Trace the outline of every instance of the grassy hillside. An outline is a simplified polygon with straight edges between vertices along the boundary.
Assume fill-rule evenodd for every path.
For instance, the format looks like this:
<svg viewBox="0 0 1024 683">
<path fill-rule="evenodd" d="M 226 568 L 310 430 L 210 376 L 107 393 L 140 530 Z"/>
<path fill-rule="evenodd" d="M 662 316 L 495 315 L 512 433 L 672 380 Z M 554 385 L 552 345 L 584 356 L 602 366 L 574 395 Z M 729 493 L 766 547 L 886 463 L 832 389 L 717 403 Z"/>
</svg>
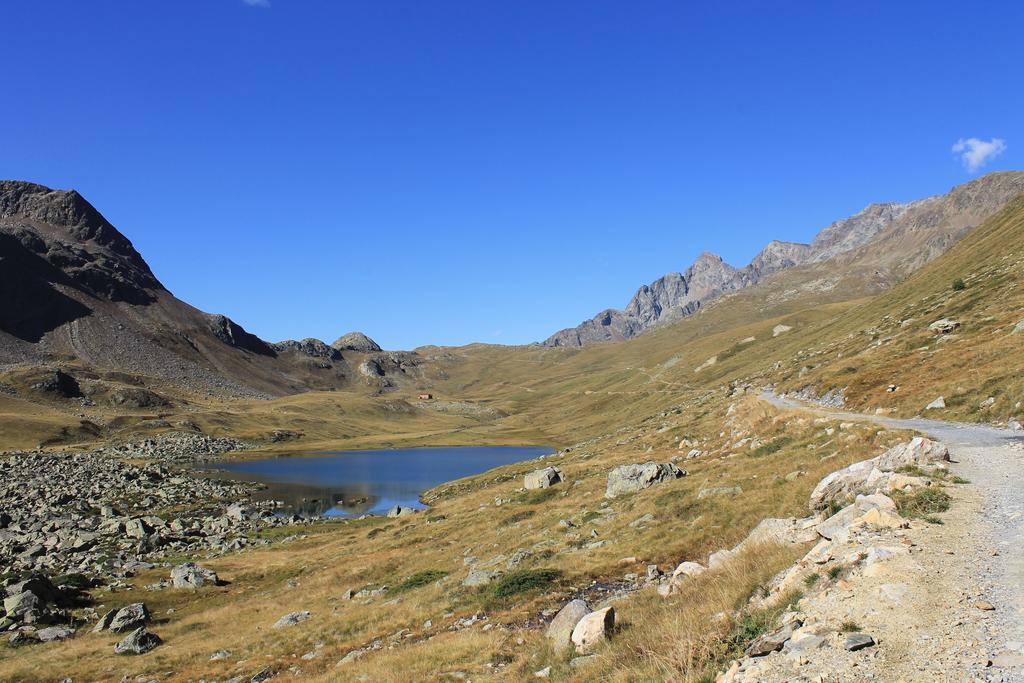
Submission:
<svg viewBox="0 0 1024 683">
<path fill-rule="evenodd" d="M 36 646 L 15 653 L 0 648 L 0 679 L 29 681 L 40 668 L 98 681 L 111 671 L 145 676 L 173 670 L 172 680 L 250 675 L 268 664 L 292 681 L 289 667 L 298 666 L 304 680 L 388 680 L 384 672 L 404 671 L 415 680 L 430 680 L 438 671 L 467 670 L 476 678 L 521 679 L 546 663 L 555 663 L 558 676 L 569 676 L 567 662 L 552 656 L 538 626 L 541 610 L 559 608 L 571 595 L 584 594 L 596 601 L 613 590 L 630 590 L 624 576 L 654 562 L 667 571 L 686 558 L 705 561 L 709 553 L 740 541 L 765 515 L 803 515 L 810 489 L 826 472 L 879 451 L 904 436 L 870 427 L 847 427 L 778 412 L 751 396 L 686 398 L 677 412 L 618 429 L 539 462 L 518 463 L 439 487 L 427 495 L 432 508 L 411 518 L 329 522 L 312 524 L 295 540 L 206 562 L 230 584 L 202 591 L 144 591 L 168 570 L 146 571 L 128 582 L 130 589 L 98 594 L 105 608 L 144 599 L 158 617 L 156 629 L 167 643 L 149 656 L 127 660 L 112 655 L 113 635 L 84 633 L 69 644 Z M 604 504 L 608 471 L 617 464 L 678 459 L 689 475 Z M 791 558 L 774 551 L 712 580 L 738 601 Z M 619 605 L 624 630 L 679 613 L 682 598 L 665 601 L 640 592 Z M 560 466 L 568 482 L 539 492 L 522 491 L 522 474 L 547 463 Z M 474 589 L 461 585 L 473 566 L 500 569 L 520 581 Z M 269 628 L 283 613 L 310 609 L 313 619 L 289 630 Z M 349 652 L 381 640 L 386 646 L 338 669 L 335 664 Z M 621 660 L 623 671 L 652 671 L 653 662 L 634 656 Z M 344 600 L 343 592 L 386 586 L 391 590 L 372 597 Z M 708 624 L 710 603 L 694 607 L 693 618 Z M 487 620 L 464 630 L 455 625 L 479 613 Z M 233 651 L 230 659 L 211 663 L 208 657 L 221 648 Z M 702 454 L 686 461 L 691 445 Z M 693 664 L 695 675 L 712 663 Z M 573 672 L 590 681 L 593 672 Z"/>
<path fill-rule="evenodd" d="M 1022 413 L 1020 401 L 1024 399 L 1024 378 L 1020 375 L 1024 334 L 1013 331 L 1024 315 L 1024 198 L 1019 198 L 936 260 L 893 289 L 816 328 L 807 331 L 801 350 L 787 361 L 785 369 L 776 376 L 787 390 L 811 387 L 820 394 L 829 389 L 845 389 L 848 405 L 859 410 L 889 409 L 902 416 L 923 414 L 927 405 L 939 396 L 945 397 L 946 409 L 928 411 L 928 416 L 961 420 L 1004 423 Z M 928 326 L 941 319 L 953 319 L 960 325 L 953 334 L 936 334 Z M 888 391 L 889 384 L 899 387 L 895 392 Z"/>
</svg>

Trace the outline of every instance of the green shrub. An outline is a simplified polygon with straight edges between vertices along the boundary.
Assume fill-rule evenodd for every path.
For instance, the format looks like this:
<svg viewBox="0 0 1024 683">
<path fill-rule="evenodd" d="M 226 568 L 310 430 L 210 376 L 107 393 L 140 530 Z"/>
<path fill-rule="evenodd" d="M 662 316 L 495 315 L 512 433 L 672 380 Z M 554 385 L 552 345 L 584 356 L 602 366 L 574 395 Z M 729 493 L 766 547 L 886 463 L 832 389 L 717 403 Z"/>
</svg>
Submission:
<svg viewBox="0 0 1024 683">
<path fill-rule="evenodd" d="M 782 613 L 794 607 L 797 602 L 803 597 L 802 593 L 796 591 L 787 596 L 788 600 L 771 608 L 745 612 L 735 624 L 725 640 L 727 651 L 724 660 L 739 657 L 751 642 L 774 627 L 776 621 Z"/>
<path fill-rule="evenodd" d="M 946 493 L 937 487 L 921 488 L 910 493 L 896 492 L 893 496 L 900 514 L 906 517 L 923 519 L 932 523 L 936 523 L 933 514 L 948 511 L 951 505 L 951 497 Z"/>
<path fill-rule="evenodd" d="M 842 622 L 840 630 L 843 632 L 857 632 L 861 631 L 861 627 L 855 622 L 851 620 L 846 620 Z"/>
<path fill-rule="evenodd" d="M 400 584 L 390 591 L 394 593 L 400 593 L 424 586 L 439 580 L 447 576 L 448 572 L 439 570 L 424 570 L 416 573 L 408 577 Z"/>
<path fill-rule="evenodd" d="M 773 454 L 777 452 L 787 445 L 792 442 L 792 437 L 784 436 L 762 445 L 755 449 L 749 454 L 753 457 L 760 457 Z"/>
<path fill-rule="evenodd" d="M 963 279 L 958 278 L 953 281 L 952 286 L 953 291 L 961 291 L 966 289 L 966 284 Z"/>
<path fill-rule="evenodd" d="M 73 588 L 80 591 L 85 590 L 91 586 L 91 582 L 89 578 L 82 574 L 78 573 L 70 573 L 55 577 L 51 582 L 56 586 L 65 586 Z"/>
<path fill-rule="evenodd" d="M 552 487 L 540 489 L 526 492 L 518 496 L 517 500 L 522 503 L 529 504 L 537 504 L 545 502 L 558 495 L 558 490 Z"/>
<path fill-rule="evenodd" d="M 546 569 L 528 569 L 511 572 L 503 576 L 493 585 L 492 592 L 495 597 L 504 598 L 525 592 L 545 587 L 560 578 L 562 574 L 560 570 L 544 568 Z"/>
<path fill-rule="evenodd" d="M 509 516 L 500 522 L 500 526 L 509 526 L 525 520 L 531 517 L 535 514 L 535 510 L 523 510 Z"/>
</svg>

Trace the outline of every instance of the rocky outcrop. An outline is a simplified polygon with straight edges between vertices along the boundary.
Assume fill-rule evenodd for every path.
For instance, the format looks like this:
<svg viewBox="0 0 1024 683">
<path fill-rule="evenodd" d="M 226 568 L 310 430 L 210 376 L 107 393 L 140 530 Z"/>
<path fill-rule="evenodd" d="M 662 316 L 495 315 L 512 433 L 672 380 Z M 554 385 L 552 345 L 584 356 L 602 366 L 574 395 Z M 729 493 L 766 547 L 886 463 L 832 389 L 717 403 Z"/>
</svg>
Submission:
<svg viewBox="0 0 1024 683">
<path fill-rule="evenodd" d="M 171 583 L 174 588 L 200 588 L 204 586 L 211 585 L 215 586 L 219 584 L 219 577 L 213 570 L 196 564 L 192 562 L 187 562 L 173 568 L 170 575 Z"/>
<path fill-rule="evenodd" d="M 342 353 L 336 348 L 327 344 L 320 340 L 313 338 L 307 338 L 300 341 L 292 340 L 288 340 L 272 344 L 272 348 L 279 353 L 293 353 L 306 356 L 313 358 L 324 359 L 331 361 L 342 360 Z"/>
<path fill-rule="evenodd" d="M 554 467 L 547 467 L 526 474 L 524 478 L 524 488 L 529 490 L 547 488 L 560 482 L 563 480 L 561 469 Z"/>
<path fill-rule="evenodd" d="M 390 508 L 386 514 L 387 517 L 391 518 L 406 517 L 415 514 L 416 510 L 413 508 L 406 506 L 396 505 Z"/>
<path fill-rule="evenodd" d="M 916 478 L 898 474 L 894 471 L 907 466 L 929 467 L 949 461 L 949 452 L 944 445 L 921 437 L 916 437 L 908 443 L 897 445 L 878 457 L 852 464 L 823 478 L 811 493 L 809 505 L 812 510 L 824 509 L 834 502 L 841 502 L 860 494 L 889 491 L 914 485 Z"/>
<path fill-rule="evenodd" d="M 288 613 L 281 617 L 273 624 L 273 628 L 278 629 L 294 626 L 310 619 L 312 615 L 309 610 Z"/>
<path fill-rule="evenodd" d="M 921 569 L 909 558 L 914 545 L 905 535 L 912 523 L 900 515 L 895 501 L 882 493 L 858 494 L 856 499 L 827 519 L 819 518 L 811 528 L 820 539 L 799 561 L 778 573 L 748 604 L 754 610 L 780 605 L 798 591 L 804 596 L 781 616 L 780 622 L 749 643 L 743 656 L 715 679 L 720 683 L 795 680 L 800 667 L 819 673 L 825 670 L 848 672 L 856 663 L 840 652 L 852 653 L 878 645 L 875 637 L 860 630 L 849 618 L 841 623 L 835 612 L 850 614 L 852 603 L 858 603 L 857 609 L 875 614 L 886 606 L 905 611 L 904 599 L 911 587 L 892 578 L 906 576 L 908 567 L 919 573 Z M 941 464 L 948 455 L 944 445 L 918 437 L 862 464 L 886 477 L 900 476 L 896 470 L 907 465 L 924 466 Z M 825 478 L 822 483 L 846 480 L 847 468 Z M 855 465 L 854 472 L 866 469 Z"/>
<path fill-rule="evenodd" d="M 121 655 L 140 655 L 150 651 L 159 646 L 162 642 L 161 638 L 155 634 L 150 632 L 144 627 L 139 627 L 133 631 L 125 638 L 114 646 L 114 653 Z"/>
<path fill-rule="evenodd" d="M 380 352 L 382 349 L 376 342 L 361 332 L 354 331 L 341 336 L 330 345 L 334 348 L 341 351 L 349 350 L 364 353 L 373 353 Z"/>
<path fill-rule="evenodd" d="M 546 635 L 552 644 L 552 648 L 557 654 L 567 650 L 573 645 L 571 637 L 576 625 L 591 612 L 589 605 L 583 599 L 574 599 L 565 605 L 548 625 Z"/>
<path fill-rule="evenodd" d="M 608 606 L 590 613 L 580 619 L 572 631 L 571 640 L 578 654 L 586 654 L 590 652 L 609 636 L 615 624 L 615 612 L 614 607 Z"/>
<path fill-rule="evenodd" d="M 276 352 L 273 347 L 258 337 L 250 333 L 226 316 L 218 314 L 212 314 L 208 316 L 210 330 L 216 338 L 229 346 L 261 355 L 276 356 Z"/>
<path fill-rule="evenodd" d="M 640 464 L 629 464 L 616 467 L 609 473 L 605 496 L 611 498 L 635 493 L 661 482 L 678 478 L 686 475 L 686 471 L 682 470 L 672 463 L 657 463 L 652 461 Z"/>
</svg>

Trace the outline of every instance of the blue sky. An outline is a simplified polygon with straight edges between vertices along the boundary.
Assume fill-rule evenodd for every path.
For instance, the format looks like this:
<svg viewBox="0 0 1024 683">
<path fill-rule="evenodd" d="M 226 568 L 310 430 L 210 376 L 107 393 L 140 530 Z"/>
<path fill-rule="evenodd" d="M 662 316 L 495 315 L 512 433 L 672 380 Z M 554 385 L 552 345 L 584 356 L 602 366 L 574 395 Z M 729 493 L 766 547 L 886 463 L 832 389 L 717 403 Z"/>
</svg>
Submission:
<svg viewBox="0 0 1024 683">
<path fill-rule="evenodd" d="M 771 238 L 805 241 L 821 228 L 873 201 L 906 200 L 942 192 L 985 171 L 1024 167 L 1023 3 L 863 2 L 710 3 L 668 2 L 237 0 L 114 1 L 36 0 L 6 5 L 0 54 L 7 66 L 0 116 L 0 176 L 78 189 L 133 241 L 171 292 L 202 309 L 228 315 L 265 339 L 334 337 L 359 328 L 390 348 L 471 342 L 522 343 L 537 340 L 610 306 L 623 306 L 638 285 L 685 266 L 706 249 L 742 266 Z M 953 146 L 974 137 L 985 146 Z"/>
</svg>

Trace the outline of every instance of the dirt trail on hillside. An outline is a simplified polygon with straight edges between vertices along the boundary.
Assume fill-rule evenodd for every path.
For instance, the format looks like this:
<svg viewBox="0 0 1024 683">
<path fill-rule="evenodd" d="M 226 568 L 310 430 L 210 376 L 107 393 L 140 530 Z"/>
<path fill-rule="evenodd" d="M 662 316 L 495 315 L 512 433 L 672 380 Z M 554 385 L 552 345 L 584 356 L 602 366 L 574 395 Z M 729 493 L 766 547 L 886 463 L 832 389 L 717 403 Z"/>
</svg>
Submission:
<svg viewBox="0 0 1024 683">
<path fill-rule="evenodd" d="M 925 419 L 901 419 L 832 410 L 765 393 L 762 399 L 780 408 L 799 409 L 838 420 L 874 422 L 886 427 L 915 430 L 946 444 L 952 456 L 951 471 L 969 480 L 971 484 L 946 487 L 955 500 L 950 511 L 942 515 L 944 525 L 914 527 L 905 534 L 915 545 L 914 551 L 877 576 L 863 579 L 850 595 L 839 595 L 821 608 L 846 613 L 874 631 L 880 646 L 871 650 L 816 657 L 778 680 L 837 681 L 859 680 L 898 681 L 1024 681 L 1024 451 L 1024 434 L 998 428 Z M 763 680 L 777 680 L 766 670 Z M 978 609 L 988 602 L 995 610 Z"/>
</svg>

